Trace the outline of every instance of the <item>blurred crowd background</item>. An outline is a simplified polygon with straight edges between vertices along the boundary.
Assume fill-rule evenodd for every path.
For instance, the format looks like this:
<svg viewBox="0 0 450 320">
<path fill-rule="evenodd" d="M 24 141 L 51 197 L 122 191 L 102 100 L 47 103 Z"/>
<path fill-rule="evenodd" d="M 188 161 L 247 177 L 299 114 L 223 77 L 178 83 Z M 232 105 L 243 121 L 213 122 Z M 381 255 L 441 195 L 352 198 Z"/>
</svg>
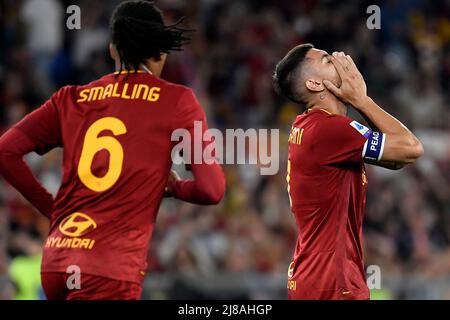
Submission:
<svg viewBox="0 0 450 320">
<path fill-rule="evenodd" d="M 291 48 L 299 43 L 312 42 L 316 47 L 330 51 L 344 51 L 352 56 L 366 79 L 369 94 L 387 110 L 399 118 L 422 139 L 426 155 L 415 165 L 396 172 L 370 167 L 368 171 L 369 188 L 364 229 L 366 265 L 379 265 L 382 278 L 381 289 L 372 290 L 372 299 L 450 299 L 450 1 L 400 0 L 376 1 L 206 0 L 161 0 L 156 2 L 164 11 L 168 22 L 186 16 L 185 26 L 196 29 L 192 44 L 182 52 L 171 54 L 163 78 L 192 87 L 206 110 L 211 128 L 280 128 L 280 173 L 275 176 L 261 176 L 258 167 L 247 165 L 226 165 L 227 193 L 220 205 L 213 207 L 200 207 L 169 199 L 163 201 L 148 258 L 149 270 L 143 295 L 144 299 L 203 298 L 282 299 L 286 297 L 286 277 L 297 234 L 287 195 L 285 178 L 287 137 L 291 124 L 301 108 L 276 96 L 271 87 L 271 77 L 275 64 Z M 109 17 L 117 1 L 0 0 L 0 127 L 2 132 L 45 101 L 52 93 L 63 85 L 87 83 L 114 70 L 107 48 L 109 37 Z M 40 254 L 49 224 L 7 184 L 0 181 L 0 299 L 43 299 L 39 274 Z M 55 150 L 43 157 L 32 154 L 26 159 L 47 189 L 56 194 L 61 178 L 61 150 Z M 72 4 L 80 5 L 82 14 L 80 30 L 68 30 L 65 26 L 67 17 L 66 8 Z M 371 30 L 366 27 L 367 7 L 377 3 L 381 9 L 381 30 Z"/>
</svg>

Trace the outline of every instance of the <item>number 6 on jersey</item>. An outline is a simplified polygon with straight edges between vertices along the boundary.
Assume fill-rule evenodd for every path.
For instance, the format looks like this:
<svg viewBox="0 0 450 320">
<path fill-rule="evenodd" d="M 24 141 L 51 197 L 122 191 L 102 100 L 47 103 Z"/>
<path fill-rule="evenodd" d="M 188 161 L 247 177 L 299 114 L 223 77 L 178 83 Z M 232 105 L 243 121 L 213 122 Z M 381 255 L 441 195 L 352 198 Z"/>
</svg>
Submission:
<svg viewBox="0 0 450 320">
<path fill-rule="evenodd" d="M 88 188 L 96 192 L 100 192 L 105 191 L 113 186 L 117 181 L 121 173 L 122 169 L 124 153 L 121 145 L 117 139 L 111 136 L 103 136 L 99 137 L 100 133 L 106 130 L 110 130 L 115 137 L 126 133 L 127 129 L 124 123 L 119 119 L 112 117 L 105 117 L 94 122 L 88 129 L 85 135 L 83 146 L 78 167 L 78 175 L 83 184 Z M 109 167 L 107 173 L 102 177 L 95 176 L 92 172 L 91 167 L 95 154 L 104 149 L 110 153 Z"/>
</svg>

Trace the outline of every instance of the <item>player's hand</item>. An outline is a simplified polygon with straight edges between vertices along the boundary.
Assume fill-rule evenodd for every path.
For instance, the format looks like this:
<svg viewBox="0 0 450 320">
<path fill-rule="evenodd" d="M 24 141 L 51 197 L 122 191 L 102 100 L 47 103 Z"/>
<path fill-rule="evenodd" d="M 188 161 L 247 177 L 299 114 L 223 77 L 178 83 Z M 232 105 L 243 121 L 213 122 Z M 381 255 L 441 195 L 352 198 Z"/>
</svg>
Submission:
<svg viewBox="0 0 450 320">
<path fill-rule="evenodd" d="M 340 77 L 342 82 L 339 88 L 329 81 L 324 79 L 323 83 L 326 88 L 342 101 L 351 105 L 356 108 L 363 106 L 368 97 L 367 96 L 367 89 L 366 84 L 362 76 L 351 57 L 341 52 L 334 52 L 331 57 L 331 61 L 334 65 Z"/>
<path fill-rule="evenodd" d="M 176 182 L 181 179 L 180 178 L 176 171 L 172 170 L 171 169 L 165 190 L 164 197 L 171 197 L 173 196 L 173 192 Z"/>
</svg>

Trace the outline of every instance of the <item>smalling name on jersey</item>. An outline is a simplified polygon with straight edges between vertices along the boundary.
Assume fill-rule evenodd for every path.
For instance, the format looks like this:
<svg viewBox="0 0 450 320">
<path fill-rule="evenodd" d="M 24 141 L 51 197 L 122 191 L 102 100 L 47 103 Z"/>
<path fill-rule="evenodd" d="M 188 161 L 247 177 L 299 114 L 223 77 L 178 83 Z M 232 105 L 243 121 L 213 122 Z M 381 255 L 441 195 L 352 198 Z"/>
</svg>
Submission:
<svg viewBox="0 0 450 320">
<path fill-rule="evenodd" d="M 127 100 L 143 100 L 151 102 L 155 102 L 159 100 L 160 94 L 160 87 L 151 87 L 145 84 L 135 84 L 131 86 L 127 83 L 120 84 L 118 83 L 112 83 L 105 86 L 98 86 L 90 88 L 85 89 L 80 91 L 79 96 L 77 100 L 78 103 L 95 101 L 104 100 L 110 98 L 119 98 Z"/>
</svg>

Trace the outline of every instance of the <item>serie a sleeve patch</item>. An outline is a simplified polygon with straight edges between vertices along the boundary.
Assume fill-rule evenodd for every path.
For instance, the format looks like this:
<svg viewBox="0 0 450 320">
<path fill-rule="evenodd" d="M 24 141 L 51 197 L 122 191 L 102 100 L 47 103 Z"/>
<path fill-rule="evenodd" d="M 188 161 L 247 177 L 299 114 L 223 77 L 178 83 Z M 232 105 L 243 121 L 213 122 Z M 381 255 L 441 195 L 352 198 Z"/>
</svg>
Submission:
<svg viewBox="0 0 450 320">
<path fill-rule="evenodd" d="M 382 157 L 384 148 L 385 140 L 385 136 L 383 133 L 370 131 L 367 141 L 365 142 L 362 155 L 364 160 L 379 161 Z"/>
<path fill-rule="evenodd" d="M 352 121 L 350 124 L 350 126 L 351 126 L 363 136 L 366 138 L 368 138 L 369 135 L 372 131 L 368 128 L 360 123 L 356 121 Z"/>
</svg>

